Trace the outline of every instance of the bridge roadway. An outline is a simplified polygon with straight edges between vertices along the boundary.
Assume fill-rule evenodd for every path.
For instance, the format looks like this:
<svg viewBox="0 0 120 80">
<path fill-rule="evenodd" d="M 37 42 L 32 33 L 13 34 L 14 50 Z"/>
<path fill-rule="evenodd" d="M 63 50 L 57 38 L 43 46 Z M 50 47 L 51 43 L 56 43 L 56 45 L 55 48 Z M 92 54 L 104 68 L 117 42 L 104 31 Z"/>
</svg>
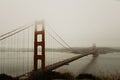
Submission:
<svg viewBox="0 0 120 80">
<path fill-rule="evenodd" d="M 58 62 L 50 65 L 48 66 L 46 66 L 45 70 L 48 71 L 49 70 L 53 70 L 67 64 L 78 59 L 88 55 L 93 54 L 93 51 L 90 51 L 90 52 L 78 55 L 71 58 L 66 59 Z"/>
<path fill-rule="evenodd" d="M 90 51 L 87 53 L 85 53 L 75 56 L 74 57 L 63 60 L 50 65 L 46 66 L 45 71 L 53 70 L 58 68 L 69 63 L 78 59 L 89 55 L 92 54 L 94 55 L 95 52 L 94 51 Z M 17 77 L 21 80 L 23 80 L 29 77 L 32 72 L 28 72 L 28 73 L 18 76 Z M 40 70 L 42 69 L 38 69 L 37 71 Z"/>
</svg>

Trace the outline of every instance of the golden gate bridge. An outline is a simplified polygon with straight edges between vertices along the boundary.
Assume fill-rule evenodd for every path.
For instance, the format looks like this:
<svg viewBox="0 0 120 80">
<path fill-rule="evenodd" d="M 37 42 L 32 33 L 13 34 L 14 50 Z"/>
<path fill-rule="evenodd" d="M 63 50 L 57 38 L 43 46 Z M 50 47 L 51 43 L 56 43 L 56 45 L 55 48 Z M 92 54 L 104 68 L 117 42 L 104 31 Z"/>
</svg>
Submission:
<svg viewBox="0 0 120 80">
<path fill-rule="evenodd" d="M 39 22 L 38 22 L 31 24 L 27 26 L 23 26 L 8 32 L 0 36 L 0 73 L 2 73 L 11 74 L 20 78 L 27 76 L 25 77 L 28 78 L 32 71 L 36 71 L 40 70 L 44 72 L 45 71 L 53 70 L 58 68 L 69 63 L 78 59 L 89 55 L 92 54 L 95 56 L 97 56 L 96 48 L 95 44 L 92 49 L 86 53 L 81 51 L 78 51 L 74 49 L 61 38 L 58 33 L 55 32 L 49 24 L 47 25 L 43 22 L 45 21 L 41 21 Z M 47 59 L 48 59 L 46 56 L 48 52 L 52 52 L 57 51 L 58 48 L 63 49 L 67 52 L 72 52 L 79 53 L 79 56 L 77 53 L 77 55 L 66 59 L 60 60 L 57 62 L 53 62 L 53 63 L 49 61 L 48 63 Z M 54 57 L 54 53 L 53 56 L 51 53 L 51 57 Z M 52 32 L 48 31 L 51 30 Z M 60 47 L 56 46 L 59 45 Z M 50 27 L 45 27 L 48 26 Z M 48 29 L 49 28 L 51 29 Z"/>
</svg>

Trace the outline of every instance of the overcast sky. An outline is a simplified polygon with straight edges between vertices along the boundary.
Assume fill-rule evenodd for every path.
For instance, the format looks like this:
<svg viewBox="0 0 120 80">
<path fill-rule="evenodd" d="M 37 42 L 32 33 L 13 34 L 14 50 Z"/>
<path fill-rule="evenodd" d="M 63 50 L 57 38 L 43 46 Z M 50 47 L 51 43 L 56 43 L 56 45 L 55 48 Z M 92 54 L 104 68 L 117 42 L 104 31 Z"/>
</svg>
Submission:
<svg viewBox="0 0 120 80">
<path fill-rule="evenodd" d="M 97 46 L 119 47 L 120 45 L 120 0 L 0 0 L 0 34 L 2 34 L 6 32 L 19 27 L 20 26 L 30 23 L 34 22 L 34 21 L 43 19 L 48 22 L 57 33 L 70 45 L 74 47 L 88 46 L 92 46 L 93 43 L 96 43 Z"/>
</svg>

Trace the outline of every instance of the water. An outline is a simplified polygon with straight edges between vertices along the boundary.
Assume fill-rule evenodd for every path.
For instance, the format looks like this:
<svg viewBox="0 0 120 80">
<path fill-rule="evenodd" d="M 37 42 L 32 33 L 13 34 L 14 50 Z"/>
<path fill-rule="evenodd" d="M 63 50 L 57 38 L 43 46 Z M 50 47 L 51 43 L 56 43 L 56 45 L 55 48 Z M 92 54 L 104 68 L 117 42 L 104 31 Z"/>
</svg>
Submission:
<svg viewBox="0 0 120 80">
<path fill-rule="evenodd" d="M 120 73 L 120 61 L 119 63 L 120 59 L 120 53 L 111 53 L 107 54 L 100 55 L 97 57 L 93 58 L 92 55 L 87 56 L 73 62 L 68 65 L 62 67 L 58 69 L 58 71 L 65 72 L 65 71 L 68 72 L 68 71 L 75 75 L 75 76 L 81 73 L 90 73 L 98 75 L 104 74 L 105 75 L 113 74 L 113 73 L 117 74 L 115 73 Z"/>
<path fill-rule="evenodd" d="M 80 73 L 87 73 L 100 74 L 104 74 L 102 73 L 107 74 L 116 73 L 120 72 L 120 62 L 119 64 L 120 58 L 120 53 L 118 53 L 114 52 L 116 53 L 111 53 L 100 55 L 99 56 L 94 58 L 93 56 L 92 58 L 92 55 L 87 56 L 72 62 L 67 65 L 65 65 L 57 69 L 56 70 L 56 71 L 63 72 L 69 72 L 76 76 Z M 15 54 L 17 53 L 10 52 L 8 53 L 1 53 L 0 60 L 0 73 L 5 73 L 13 76 L 20 75 L 29 71 L 33 70 L 33 53 L 29 52 L 30 53 L 26 52 L 22 52 Z M 76 54 L 61 52 L 47 52 L 46 55 L 46 65 L 47 65 L 63 60 L 71 57 L 76 56 Z M 39 66 L 40 68 L 40 63 Z M 23 55 L 24 53 L 24 57 Z"/>
</svg>

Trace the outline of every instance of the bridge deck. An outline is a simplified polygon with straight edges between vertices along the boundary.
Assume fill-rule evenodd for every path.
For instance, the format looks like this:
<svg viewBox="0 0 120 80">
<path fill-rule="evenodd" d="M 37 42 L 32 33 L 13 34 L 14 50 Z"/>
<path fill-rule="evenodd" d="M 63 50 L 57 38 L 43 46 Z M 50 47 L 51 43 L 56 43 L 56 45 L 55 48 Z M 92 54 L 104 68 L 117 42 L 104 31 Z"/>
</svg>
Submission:
<svg viewBox="0 0 120 80">
<path fill-rule="evenodd" d="M 48 67 L 47 65 L 45 69 L 47 70 L 45 71 L 52 70 L 53 70 L 67 64 L 78 59 L 91 54 L 93 53 L 91 50 L 91 52 L 83 54 L 78 55 L 71 58 L 66 59 L 58 62 L 50 65 Z"/>
<path fill-rule="evenodd" d="M 90 52 L 78 55 L 71 58 L 66 59 L 55 63 L 50 65 L 46 66 L 45 71 L 53 70 L 58 68 L 71 62 L 76 60 L 85 56 L 87 56 L 94 53 L 92 52 L 94 51 L 90 51 Z M 18 76 L 18 78 L 28 78 L 28 76 L 33 72 L 28 72 L 28 73 Z M 37 69 L 40 70 L 42 69 Z"/>
</svg>

